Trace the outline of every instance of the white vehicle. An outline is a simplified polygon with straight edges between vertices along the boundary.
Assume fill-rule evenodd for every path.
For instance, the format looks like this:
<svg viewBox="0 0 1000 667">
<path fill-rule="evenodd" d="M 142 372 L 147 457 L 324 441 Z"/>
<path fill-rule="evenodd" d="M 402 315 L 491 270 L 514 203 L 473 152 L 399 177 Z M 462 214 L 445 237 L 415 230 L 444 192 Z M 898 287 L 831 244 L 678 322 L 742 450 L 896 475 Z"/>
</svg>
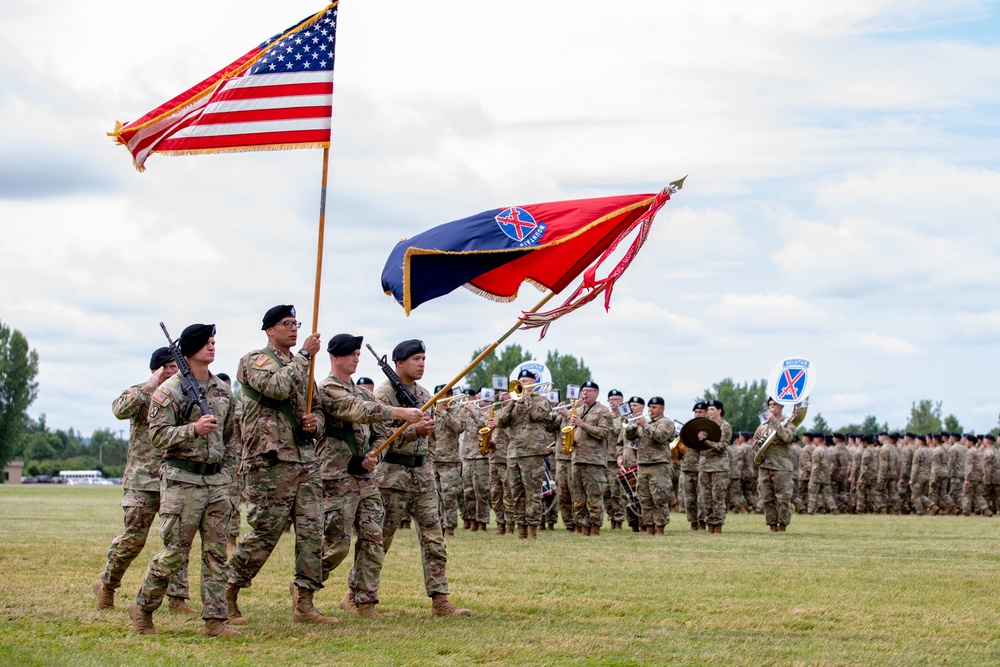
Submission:
<svg viewBox="0 0 1000 667">
<path fill-rule="evenodd" d="M 58 478 L 60 483 L 77 484 L 102 484 L 99 480 L 103 480 L 103 475 L 101 471 L 97 470 L 64 470 L 59 473 Z"/>
</svg>

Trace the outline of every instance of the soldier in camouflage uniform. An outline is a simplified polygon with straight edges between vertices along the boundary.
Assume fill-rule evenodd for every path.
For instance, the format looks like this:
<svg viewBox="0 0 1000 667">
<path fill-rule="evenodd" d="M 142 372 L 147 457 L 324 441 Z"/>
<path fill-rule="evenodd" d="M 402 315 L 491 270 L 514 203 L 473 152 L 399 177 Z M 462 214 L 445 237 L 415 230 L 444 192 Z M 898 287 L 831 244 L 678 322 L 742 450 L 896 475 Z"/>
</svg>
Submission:
<svg viewBox="0 0 1000 667">
<path fill-rule="evenodd" d="M 729 481 L 729 462 L 728 447 L 732 440 L 732 429 L 730 424 L 724 420 L 724 406 L 720 400 L 712 400 L 707 403 L 707 416 L 721 427 L 721 435 L 718 441 L 709 440 L 705 431 L 698 432 L 698 438 L 707 449 L 702 450 L 699 465 L 699 506 L 704 505 L 706 524 L 710 533 L 721 533 L 726 516 Z"/>
<path fill-rule="evenodd" d="M 473 531 L 485 531 L 489 522 L 490 510 L 489 465 L 488 454 L 480 453 L 480 429 L 486 426 L 487 415 L 479 409 L 489 407 L 489 402 L 477 400 L 466 403 L 460 414 L 466 423 L 461 441 L 463 490 L 467 516 L 470 524 L 469 528 Z"/>
<path fill-rule="evenodd" d="M 619 389 L 612 389 L 608 394 L 608 405 L 614 419 L 616 428 L 612 432 L 610 441 L 607 448 L 607 483 L 604 501 L 612 530 L 621 530 L 626 519 L 626 499 L 624 490 L 618 478 L 619 469 L 617 443 L 624 429 L 621 427 L 619 409 L 625 398 Z"/>
<path fill-rule="evenodd" d="M 798 463 L 794 501 L 797 511 L 801 514 L 807 512 L 808 487 L 811 476 L 812 454 L 816 446 L 814 438 L 823 438 L 823 433 L 805 433 L 802 438 L 802 445 L 798 452 Z"/>
<path fill-rule="evenodd" d="M 641 524 L 648 535 L 663 535 L 670 518 L 670 506 L 673 493 L 671 469 L 672 467 L 670 445 L 675 436 L 675 428 L 672 420 L 663 417 L 664 399 L 656 395 L 649 400 L 649 421 L 641 416 L 626 427 L 625 438 L 637 441 L 637 494 L 640 502 Z"/>
<path fill-rule="evenodd" d="M 752 434 L 748 432 L 742 432 L 744 442 L 741 446 L 740 450 L 742 457 L 742 491 L 749 510 L 753 512 L 762 513 L 763 508 L 760 502 L 758 490 L 758 471 L 754 459 L 755 453 L 754 448 L 750 441 Z"/>
<path fill-rule="evenodd" d="M 348 575 L 348 589 L 341 602 L 341 607 L 367 618 L 378 619 L 382 617 L 375 609 L 384 554 L 382 531 L 384 512 L 381 495 L 371 471 L 376 467 L 377 459 L 371 455 L 371 432 L 369 424 L 395 419 L 416 423 L 425 419 L 419 408 L 393 408 L 373 400 L 372 394 L 354 384 L 351 377 L 357 368 L 363 337 L 339 333 L 330 339 L 327 348 L 331 363 L 331 372 L 322 385 L 319 394 L 327 426 L 317 448 L 323 478 L 325 523 L 322 578 L 324 583 L 350 552 L 352 530 L 357 536 L 353 565 Z"/>
<path fill-rule="evenodd" d="M 840 432 L 833 435 L 834 444 L 833 448 L 834 462 L 831 480 L 836 503 L 839 513 L 845 513 L 849 511 L 850 501 L 850 487 L 849 480 L 851 460 L 850 452 L 847 446 L 845 436 Z"/>
<path fill-rule="evenodd" d="M 746 442 L 743 433 L 739 432 L 733 434 L 734 440 L 727 448 L 730 469 L 729 478 L 729 485 L 727 493 L 727 503 L 730 510 L 742 513 L 749 513 L 747 503 L 742 493 L 742 474 L 743 458 L 741 446 Z"/>
<path fill-rule="evenodd" d="M 571 415 L 571 410 L 561 409 L 561 414 L 574 429 L 574 442 L 572 452 L 572 490 L 576 531 L 586 536 L 598 536 L 603 522 L 603 502 L 607 480 L 607 448 L 615 426 L 615 421 L 609 409 L 598 402 L 599 386 L 594 382 L 589 380 L 581 385 L 579 406 L 575 415 Z"/>
<path fill-rule="evenodd" d="M 873 436 L 865 434 L 861 439 L 863 447 L 857 473 L 857 493 L 855 503 L 856 512 L 860 514 L 872 511 L 876 508 L 878 500 L 876 486 L 878 470 L 878 449 L 874 445 Z"/>
<path fill-rule="evenodd" d="M 948 493 L 949 471 L 947 458 L 948 453 L 947 448 L 943 446 L 940 434 L 930 434 L 931 462 L 930 497 L 931 506 L 930 514 L 951 514 L 952 507 Z"/>
<path fill-rule="evenodd" d="M 913 511 L 911 490 L 908 481 L 909 475 L 912 468 L 912 459 L 914 451 L 914 434 L 908 432 L 903 435 L 902 441 L 897 443 L 897 451 L 899 455 L 899 479 L 897 484 L 897 488 L 899 496 L 901 513 L 909 514 Z"/>
<path fill-rule="evenodd" d="M 701 451 L 690 448 L 686 448 L 680 463 L 682 492 L 687 519 L 690 524 L 691 530 L 695 531 L 706 527 L 705 518 L 705 508 L 699 503 L 698 490 L 698 474 L 701 455 Z M 693 406 L 693 418 L 707 418 L 707 403 L 699 401 Z"/>
<path fill-rule="evenodd" d="M 298 326 L 293 305 L 280 305 L 269 309 L 262 319 L 262 330 L 266 332 L 268 345 L 243 356 L 238 365 L 237 378 L 242 387 L 243 401 L 241 424 L 247 517 L 251 530 L 242 536 L 230 561 L 230 576 L 226 594 L 230 610 L 230 624 L 246 623 L 238 604 L 240 589 L 249 587 L 277 544 L 286 526 L 291 522 L 295 530 L 295 576 L 289 586 L 292 597 L 294 621 L 325 624 L 336 623 L 337 619 L 320 614 L 313 605 L 313 593 L 323 587 L 322 563 L 324 522 L 322 477 L 316 451 L 315 437 L 323 433 L 324 424 L 318 400 L 307 410 L 307 391 L 310 380 L 310 361 L 320 350 L 320 333 L 309 335 L 296 355 L 290 351 L 297 341 Z"/>
<path fill-rule="evenodd" d="M 226 384 L 218 380 L 208 369 L 215 357 L 215 325 L 194 324 L 184 329 L 177 343 L 209 408 L 205 414 L 196 403 L 190 406 L 181 385 L 181 373 L 176 374 L 160 385 L 152 395 L 149 410 L 149 437 L 152 445 L 164 454 L 161 476 L 160 533 L 164 547 L 149 562 L 144 580 L 129 610 L 135 633 L 156 634 L 152 613 L 159 608 L 171 581 L 188 563 L 192 541 L 197 534 L 201 541 L 201 571 L 202 617 L 205 621 L 204 634 L 211 636 L 240 636 L 224 624 L 229 614 L 226 599 L 226 540 L 231 510 L 228 490 L 239 459 L 239 446 L 234 437 L 235 428 L 231 394 Z"/>
<path fill-rule="evenodd" d="M 964 483 L 966 468 L 967 448 L 959 441 L 959 434 L 949 434 L 948 461 L 950 478 L 949 489 L 949 495 L 953 509 L 952 513 L 957 514 L 961 512 L 963 504 Z"/>
<path fill-rule="evenodd" d="M 127 569 L 144 547 L 151 526 L 160 505 L 160 469 L 164 454 L 151 444 L 148 432 L 148 414 L 151 396 L 159 386 L 178 371 L 168 348 L 162 346 L 151 354 L 150 369 L 154 374 L 145 382 L 137 384 L 124 391 L 113 403 L 112 410 L 117 419 L 130 419 L 130 436 L 123 481 L 124 494 L 121 504 L 124 510 L 125 531 L 114 538 L 109 548 L 105 568 L 94 587 L 98 610 L 114 609 L 114 595 Z M 186 602 L 189 597 L 187 567 L 180 569 L 168 585 L 169 610 L 184 613 L 197 613 Z"/>
<path fill-rule="evenodd" d="M 963 502 L 962 513 L 966 516 L 975 513 L 990 517 L 992 513 L 987 504 L 984 489 L 985 469 L 983 463 L 982 451 L 977 445 L 976 435 L 966 434 L 962 436 L 962 442 L 967 447 L 966 474 L 964 479 Z"/>
<path fill-rule="evenodd" d="M 428 437 L 435 429 L 434 421 L 427 419 L 408 427 L 389 444 L 377 469 L 376 474 L 386 513 L 383 529 L 383 540 L 385 552 L 390 550 L 401 516 L 408 513 L 413 519 L 420 547 L 426 593 L 432 600 L 432 616 L 471 616 L 470 610 L 457 608 L 448 601 L 449 590 L 446 574 L 447 553 L 438 511 L 438 501 L 431 463 L 428 458 Z M 423 341 L 412 339 L 400 343 L 393 349 L 392 356 L 396 373 L 401 381 L 423 406 L 433 396 L 416 381 L 422 378 L 425 370 L 426 352 Z M 389 439 L 393 431 L 404 424 L 397 421 L 374 424 L 374 445 L 378 448 Z M 392 383 L 386 382 L 376 389 L 375 399 L 393 407 L 401 405 Z"/>
<path fill-rule="evenodd" d="M 434 408 L 434 445 L 431 457 L 433 463 L 435 482 L 440 501 L 439 507 L 442 526 L 446 536 L 453 535 L 457 526 L 459 507 L 463 495 L 461 461 L 459 447 L 459 439 L 466 426 L 466 421 L 457 400 L 443 403 Z M 439 385 L 435 394 L 445 386 Z"/>
<path fill-rule="evenodd" d="M 619 433 L 616 450 L 619 468 L 626 471 L 637 467 L 637 455 L 638 439 L 626 437 L 627 427 Z M 633 532 L 638 532 L 642 530 L 641 504 L 637 507 L 633 507 L 633 503 L 626 502 L 626 519 Z M 632 420 L 627 424 L 633 424 L 643 413 L 646 407 L 645 399 L 638 396 L 634 396 L 629 399 Z M 635 483 L 638 487 L 638 478 Z M 635 498 L 639 498 L 637 492 Z M 675 497 L 672 502 L 676 501 Z"/>
<path fill-rule="evenodd" d="M 230 489 L 230 500 L 233 506 L 227 540 L 227 548 L 230 553 L 234 553 L 239 538 L 242 524 L 241 508 L 242 496 L 244 488 L 244 479 L 242 473 L 241 466 L 238 466 Z M 235 412 L 236 433 L 234 437 L 241 445 L 242 451 L 242 437 L 239 430 L 241 412 L 242 408 L 241 397 L 234 394 L 233 408 Z M 228 374 L 219 372 L 216 376 L 232 390 L 232 381 Z"/>
<path fill-rule="evenodd" d="M 572 454 L 564 452 L 562 429 L 568 425 L 568 417 L 561 417 L 554 447 L 554 454 L 556 470 L 556 501 L 563 524 L 568 532 L 577 532 L 574 516 L 574 504 L 572 492 Z"/>
<path fill-rule="evenodd" d="M 524 388 L 521 399 L 507 402 L 496 417 L 494 424 L 508 431 L 507 473 L 510 490 L 511 504 L 506 507 L 507 522 L 517 525 L 519 539 L 536 539 L 538 526 L 545 520 L 542 513 L 542 488 L 545 472 L 545 456 L 548 452 L 549 432 L 555 425 L 556 419 L 551 413 L 551 406 L 544 395 L 531 391 L 537 379 L 531 371 L 523 369 L 517 378 Z"/>
<path fill-rule="evenodd" d="M 490 478 L 490 503 L 496 518 L 497 526 L 497 535 L 514 534 L 514 524 L 513 517 L 507 515 L 506 506 L 512 505 L 511 492 L 507 469 L 508 464 L 507 455 L 510 443 L 509 429 L 495 427 L 491 434 L 491 444 L 489 452 Z M 506 392 L 502 392 L 498 398 L 499 403 L 508 399 L 510 395 Z"/>
<path fill-rule="evenodd" d="M 813 437 L 814 448 L 812 454 L 812 461 L 808 491 L 808 512 L 811 516 L 817 513 L 824 514 L 828 512 L 834 514 L 840 514 L 832 492 L 832 473 L 834 462 L 834 451 L 830 446 L 833 440 L 832 436 Z"/>
<path fill-rule="evenodd" d="M 991 442 L 995 442 L 994 436 L 988 434 L 981 436 L 980 442 L 984 473 L 983 486 L 985 499 L 992 514 L 997 512 L 995 504 L 995 496 L 994 489 L 997 482 L 995 475 L 995 469 L 997 465 L 997 451 Z"/>
<path fill-rule="evenodd" d="M 930 489 L 931 465 L 931 451 L 926 445 L 926 438 L 922 435 L 916 435 L 915 440 L 916 446 L 912 455 L 909 476 L 909 485 L 913 511 L 918 515 L 923 515 L 931 511 L 931 504 L 928 496 Z"/>
<path fill-rule="evenodd" d="M 758 427 L 752 439 L 753 443 L 762 443 L 771 429 L 775 430 L 775 434 L 758 468 L 759 480 L 758 485 L 766 522 L 772 532 L 785 532 L 787 525 L 791 522 L 793 492 L 792 471 L 796 463 L 790 452 L 790 446 L 795 436 L 794 430 L 784 425 L 782 416 L 783 405 L 769 398 L 767 422 Z"/>
</svg>

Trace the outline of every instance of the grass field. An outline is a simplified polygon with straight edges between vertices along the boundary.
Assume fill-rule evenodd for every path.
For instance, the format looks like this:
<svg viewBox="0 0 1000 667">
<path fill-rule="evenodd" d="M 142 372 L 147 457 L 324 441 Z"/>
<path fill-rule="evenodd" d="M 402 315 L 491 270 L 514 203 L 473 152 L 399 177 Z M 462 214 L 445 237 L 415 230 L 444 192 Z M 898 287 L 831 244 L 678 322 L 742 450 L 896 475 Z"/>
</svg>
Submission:
<svg viewBox="0 0 1000 667">
<path fill-rule="evenodd" d="M 0 487 L 0 665 L 663 665 L 667 664 L 808 665 L 988 665 L 1000 663 L 998 608 L 1000 588 L 1000 520 L 974 517 L 795 516 L 787 534 L 769 534 L 759 516 L 731 516 L 722 536 L 690 532 L 679 516 L 662 539 L 618 531 L 595 538 L 544 532 L 535 543 L 463 531 L 449 540 L 449 579 L 454 603 L 473 609 L 471 619 L 431 618 L 421 579 L 415 533 L 400 532 L 384 566 L 379 610 L 388 618 L 375 624 L 338 609 L 346 571 L 333 573 L 330 586 L 316 594 L 316 606 L 342 619 L 338 626 L 314 627 L 293 623 L 287 586 L 292 574 L 292 539 L 284 539 L 251 588 L 241 594 L 241 606 L 250 623 L 239 640 L 202 637 L 202 620 L 157 611 L 158 636 L 133 635 L 126 609 L 140 583 L 147 560 L 161 545 L 156 533 L 125 577 L 114 612 L 95 612 L 91 586 L 100 573 L 108 544 L 121 527 L 120 488 Z M 191 570 L 193 606 L 200 608 L 197 556 Z"/>
</svg>

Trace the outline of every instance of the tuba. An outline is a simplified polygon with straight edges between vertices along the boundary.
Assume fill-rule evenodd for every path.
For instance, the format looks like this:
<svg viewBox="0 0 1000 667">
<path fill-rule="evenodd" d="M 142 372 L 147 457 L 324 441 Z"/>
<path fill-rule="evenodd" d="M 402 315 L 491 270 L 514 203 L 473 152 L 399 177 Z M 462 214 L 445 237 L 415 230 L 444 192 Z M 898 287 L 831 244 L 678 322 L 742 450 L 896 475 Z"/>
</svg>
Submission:
<svg viewBox="0 0 1000 667">
<path fill-rule="evenodd" d="M 776 402 L 785 405 L 794 404 L 793 412 L 783 425 L 787 428 L 797 428 L 805 418 L 808 406 L 808 398 L 816 383 L 816 369 L 810 360 L 799 357 L 780 360 L 771 371 L 768 379 L 767 392 Z M 777 434 L 777 428 L 769 427 L 754 438 L 752 445 L 757 447 L 754 459 L 755 465 L 761 465 L 765 454 Z"/>
<path fill-rule="evenodd" d="M 759 466 L 763 462 L 765 453 L 773 441 L 777 433 L 777 428 L 770 427 L 754 439 L 753 446 L 757 447 L 754 459 L 754 464 Z M 798 427 L 805 418 L 808 406 L 808 399 L 795 405 L 792 414 L 784 423 L 784 427 L 794 429 Z"/>
<path fill-rule="evenodd" d="M 571 455 L 573 448 L 575 427 L 571 425 L 567 425 L 561 429 L 562 445 L 562 453 L 565 455 Z M 573 406 L 570 413 L 570 417 L 576 416 L 577 410 L 578 400 L 573 402 Z"/>
</svg>

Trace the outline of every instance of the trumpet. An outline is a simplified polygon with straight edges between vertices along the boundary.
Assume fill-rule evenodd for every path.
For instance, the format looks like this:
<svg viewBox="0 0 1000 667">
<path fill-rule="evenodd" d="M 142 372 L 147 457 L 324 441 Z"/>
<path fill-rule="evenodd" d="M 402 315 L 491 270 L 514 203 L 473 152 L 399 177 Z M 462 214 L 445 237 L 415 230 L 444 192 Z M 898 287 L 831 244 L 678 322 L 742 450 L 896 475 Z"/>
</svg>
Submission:
<svg viewBox="0 0 1000 667">
<path fill-rule="evenodd" d="M 452 407 L 456 404 L 460 406 L 467 402 L 469 398 L 466 394 L 458 394 L 456 395 L 439 399 L 435 403 L 435 407 L 439 407 L 442 409 L 448 409 Z"/>
<path fill-rule="evenodd" d="M 624 425 L 630 424 L 632 422 L 641 418 L 648 419 L 644 411 L 642 413 L 625 416 L 621 417 L 621 424 Z"/>
<path fill-rule="evenodd" d="M 569 409 L 573 407 L 574 403 L 573 401 L 558 405 L 551 408 L 551 413 L 555 413 L 563 409 Z"/>
<path fill-rule="evenodd" d="M 575 427 L 571 425 L 561 428 L 562 446 L 562 453 L 569 456 L 572 452 L 574 443 L 574 435 Z M 576 416 L 577 412 L 578 399 L 573 404 L 570 415 L 570 417 Z"/>
</svg>

